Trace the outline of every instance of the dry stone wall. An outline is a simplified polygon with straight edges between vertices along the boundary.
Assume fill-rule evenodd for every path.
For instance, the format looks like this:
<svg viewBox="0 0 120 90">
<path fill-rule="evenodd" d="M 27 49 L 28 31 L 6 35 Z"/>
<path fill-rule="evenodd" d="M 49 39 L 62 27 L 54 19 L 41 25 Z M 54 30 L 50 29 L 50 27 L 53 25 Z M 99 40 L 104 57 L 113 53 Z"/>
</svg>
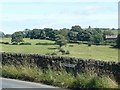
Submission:
<svg viewBox="0 0 120 90">
<path fill-rule="evenodd" d="M 99 75 L 113 75 L 120 84 L 120 62 L 108 62 L 96 60 L 88 59 L 84 60 L 86 59 L 76 58 L 67 57 L 55 56 L 44 55 L 34 54 L 27 54 L 15 53 L 11 53 L 1 52 L 2 58 L 2 65 L 7 64 L 11 64 L 11 63 L 15 65 L 17 65 L 21 63 L 21 65 L 23 61 L 25 62 L 29 62 L 31 64 L 33 63 L 39 67 L 44 68 L 48 68 L 48 66 L 52 66 L 50 67 L 55 68 L 59 70 L 62 68 L 67 69 L 65 70 L 70 71 L 76 75 L 78 73 L 83 72 L 87 72 L 89 71 L 94 72 Z"/>
</svg>

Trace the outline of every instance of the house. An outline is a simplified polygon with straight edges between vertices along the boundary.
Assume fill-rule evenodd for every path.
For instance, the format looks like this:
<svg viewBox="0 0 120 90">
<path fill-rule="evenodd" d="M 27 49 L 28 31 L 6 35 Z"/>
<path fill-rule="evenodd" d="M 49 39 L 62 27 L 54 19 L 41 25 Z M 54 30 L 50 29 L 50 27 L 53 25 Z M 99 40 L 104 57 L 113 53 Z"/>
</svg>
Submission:
<svg viewBox="0 0 120 90">
<path fill-rule="evenodd" d="M 107 40 L 116 40 L 117 39 L 117 35 L 106 35 L 105 38 Z"/>
</svg>

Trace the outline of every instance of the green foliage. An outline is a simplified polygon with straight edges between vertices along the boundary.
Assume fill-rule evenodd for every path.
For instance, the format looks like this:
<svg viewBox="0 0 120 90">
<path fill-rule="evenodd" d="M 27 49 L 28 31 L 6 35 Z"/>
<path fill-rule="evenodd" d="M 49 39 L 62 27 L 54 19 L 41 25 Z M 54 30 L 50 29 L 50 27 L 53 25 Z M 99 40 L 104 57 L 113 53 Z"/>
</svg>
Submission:
<svg viewBox="0 0 120 90">
<path fill-rule="evenodd" d="M 55 43 L 49 43 L 45 42 L 47 43 L 36 43 L 36 45 L 55 45 Z"/>
<path fill-rule="evenodd" d="M 0 42 L 0 44 L 6 44 L 6 45 L 10 43 L 8 42 Z"/>
<path fill-rule="evenodd" d="M 18 43 L 14 42 L 13 41 L 12 45 L 18 45 Z"/>
<path fill-rule="evenodd" d="M 79 39 L 77 38 L 78 32 L 70 31 L 68 32 L 69 42 L 72 41 L 77 41 Z"/>
<path fill-rule="evenodd" d="M 73 26 L 72 25 L 71 31 L 77 32 L 81 32 L 82 30 L 81 26 L 77 25 Z"/>
<path fill-rule="evenodd" d="M 105 36 L 108 35 L 114 35 L 114 33 L 110 30 L 106 30 L 104 31 L 103 32 L 103 37 L 105 40 Z"/>
<path fill-rule="evenodd" d="M 65 37 L 66 40 L 69 40 L 68 33 L 71 31 L 68 29 L 64 28 L 59 30 L 59 34 Z"/>
<path fill-rule="evenodd" d="M 70 54 L 70 51 L 66 51 L 66 54 Z"/>
<path fill-rule="evenodd" d="M 82 73 L 77 75 L 77 77 L 76 77 L 75 81 L 73 82 L 73 88 L 90 88 L 89 85 L 91 80 L 96 76 L 94 74 L 90 75 L 89 73 Z M 91 88 L 92 88 L 92 87 Z"/>
<path fill-rule="evenodd" d="M 97 75 L 93 73 L 92 74 L 86 73 L 82 73 L 84 74 L 79 74 L 76 79 L 73 83 L 73 88 L 118 88 L 118 84 L 113 80 L 111 79 L 107 76 L 97 76 Z"/>
<path fill-rule="evenodd" d="M 88 45 L 89 46 L 93 45 L 89 42 Z"/>
<path fill-rule="evenodd" d="M 5 34 L 4 33 L 0 31 L 0 38 L 4 38 L 5 36 Z"/>
<path fill-rule="evenodd" d="M 96 77 L 92 79 L 94 80 L 90 81 L 93 83 L 89 83 L 92 85 L 90 85 L 91 87 L 94 82 L 94 87 L 97 88 L 118 88 L 118 87 L 117 83 L 113 80 L 112 81 L 109 77 L 105 76 L 101 76 L 103 77 Z"/>
<path fill-rule="evenodd" d="M 116 40 L 117 46 L 119 49 L 120 47 L 120 34 L 118 34 L 117 41 Z"/>
<path fill-rule="evenodd" d="M 70 51 L 67 50 L 67 51 L 62 48 L 60 48 L 59 51 L 60 52 L 63 54 L 61 55 L 70 54 Z"/>
<path fill-rule="evenodd" d="M 11 38 L 11 34 L 5 34 L 5 36 L 3 37 L 7 38 Z"/>
<path fill-rule="evenodd" d="M 18 45 L 30 45 L 32 44 L 27 42 L 25 43 L 21 43 Z"/>
<path fill-rule="evenodd" d="M 14 43 L 18 43 L 23 42 L 23 32 L 16 32 L 12 34 L 12 37 L 11 42 Z"/>
<path fill-rule="evenodd" d="M 56 44 L 60 46 L 61 47 L 67 44 L 67 41 L 64 36 L 60 35 L 57 35 L 56 38 Z"/>
<path fill-rule="evenodd" d="M 118 84 L 113 80 L 111 79 L 107 76 L 103 76 L 101 77 L 94 73 L 80 73 L 76 76 L 78 77 L 74 77 L 71 73 L 67 73 L 64 69 L 61 69 L 60 71 L 52 69 L 50 67 L 47 69 L 43 69 L 39 68 L 35 65 L 31 63 L 32 64 L 30 64 L 26 62 L 24 64 L 15 66 L 11 64 L 12 65 L 3 65 L 2 70 L 2 77 L 6 77 L 9 78 L 25 80 L 35 82 L 41 82 L 46 84 L 60 87 L 65 88 L 69 88 L 73 89 L 78 88 L 118 88 Z"/>
<path fill-rule="evenodd" d="M 101 34 L 98 34 L 94 36 L 94 43 L 97 45 L 101 44 L 103 42 L 103 38 Z"/>
</svg>

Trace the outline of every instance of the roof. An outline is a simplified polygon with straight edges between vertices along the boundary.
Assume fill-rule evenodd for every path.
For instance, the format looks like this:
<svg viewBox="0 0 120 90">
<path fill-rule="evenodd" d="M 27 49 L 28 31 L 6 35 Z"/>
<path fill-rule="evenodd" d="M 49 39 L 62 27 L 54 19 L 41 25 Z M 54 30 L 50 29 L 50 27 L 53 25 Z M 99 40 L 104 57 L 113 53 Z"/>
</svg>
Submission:
<svg viewBox="0 0 120 90">
<path fill-rule="evenodd" d="M 117 35 L 106 35 L 105 38 L 108 39 L 116 39 L 117 37 Z"/>
</svg>

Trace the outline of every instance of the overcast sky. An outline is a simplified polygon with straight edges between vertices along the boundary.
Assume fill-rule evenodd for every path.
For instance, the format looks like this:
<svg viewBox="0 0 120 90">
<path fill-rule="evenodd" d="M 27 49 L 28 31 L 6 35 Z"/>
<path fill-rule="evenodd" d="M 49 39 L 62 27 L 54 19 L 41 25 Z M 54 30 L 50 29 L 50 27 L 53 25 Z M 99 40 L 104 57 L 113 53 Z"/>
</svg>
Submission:
<svg viewBox="0 0 120 90">
<path fill-rule="evenodd" d="M 117 28 L 118 26 L 118 2 L 119 0 L 78 0 L 1 0 L 0 3 L 0 31 L 2 31 L 5 33 L 12 33 L 16 31 L 21 31 L 27 28 L 29 29 L 38 28 L 53 28 L 57 29 L 62 28 L 71 28 L 71 26 L 75 25 L 79 25 L 83 28 L 85 28 L 89 26 L 94 27 L 113 28 Z"/>
</svg>

